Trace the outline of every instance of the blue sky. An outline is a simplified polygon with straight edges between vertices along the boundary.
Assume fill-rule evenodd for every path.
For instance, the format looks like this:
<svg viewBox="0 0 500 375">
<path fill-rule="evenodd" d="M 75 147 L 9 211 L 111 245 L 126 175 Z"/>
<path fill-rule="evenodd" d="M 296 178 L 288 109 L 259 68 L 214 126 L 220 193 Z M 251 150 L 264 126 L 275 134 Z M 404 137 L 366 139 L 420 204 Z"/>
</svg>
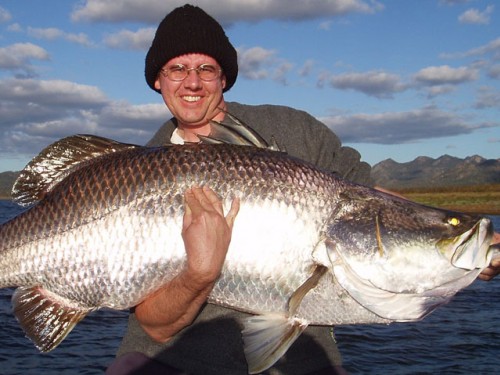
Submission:
<svg viewBox="0 0 500 375">
<path fill-rule="evenodd" d="M 280 0 L 206 0 L 190 2 L 200 6 L 224 25 L 228 36 L 238 51 L 240 71 L 236 84 L 226 95 L 226 100 L 252 104 L 268 103 L 286 105 L 305 110 L 324 122 L 347 144 L 359 150 L 364 160 L 372 164 L 389 158 L 405 163 L 421 155 L 436 157 L 446 154 L 463 158 L 473 155 L 496 159 L 500 157 L 500 28 L 499 23 L 500 5 L 492 0 L 421 0 L 417 1 L 325 0 L 296 1 Z M 126 142 L 144 144 L 170 115 L 159 95 L 148 88 L 144 80 L 144 58 L 158 24 L 169 11 L 186 2 L 164 0 L 10 1 L 0 0 L 0 171 L 19 170 L 44 147 L 59 138 L 76 133 L 91 133 Z"/>
</svg>

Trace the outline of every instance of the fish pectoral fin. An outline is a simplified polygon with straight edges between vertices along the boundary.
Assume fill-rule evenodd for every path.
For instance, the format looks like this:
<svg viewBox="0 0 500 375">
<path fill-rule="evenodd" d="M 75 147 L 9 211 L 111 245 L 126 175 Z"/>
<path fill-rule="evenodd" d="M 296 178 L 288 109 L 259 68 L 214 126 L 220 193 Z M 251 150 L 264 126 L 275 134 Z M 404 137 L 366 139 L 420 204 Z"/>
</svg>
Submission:
<svg viewBox="0 0 500 375">
<path fill-rule="evenodd" d="M 16 290 L 12 298 L 14 313 L 25 333 L 28 338 L 32 340 L 37 348 L 43 352 L 49 352 L 58 346 L 75 326 L 79 322 L 93 309 L 77 306 L 69 301 L 37 286 L 28 288 L 21 287 Z"/>
<path fill-rule="evenodd" d="M 320 280 L 325 274 L 328 270 L 328 268 L 322 265 L 317 264 L 315 268 L 312 275 L 292 294 L 289 300 L 289 316 L 293 316 L 296 312 L 306 294 L 311 290 L 316 287 Z"/>
<path fill-rule="evenodd" d="M 244 327 L 242 332 L 244 344 L 244 351 L 250 374 L 256 374 L 264 371 L 273 365 L 289 348 L 306 328 L 308 324 L 305 320 L 294 318 L 289 318 L 281 314 L 264 314 L 266 315 L 255 316 L 245 319 L 243 323 Z"/>
</svg>

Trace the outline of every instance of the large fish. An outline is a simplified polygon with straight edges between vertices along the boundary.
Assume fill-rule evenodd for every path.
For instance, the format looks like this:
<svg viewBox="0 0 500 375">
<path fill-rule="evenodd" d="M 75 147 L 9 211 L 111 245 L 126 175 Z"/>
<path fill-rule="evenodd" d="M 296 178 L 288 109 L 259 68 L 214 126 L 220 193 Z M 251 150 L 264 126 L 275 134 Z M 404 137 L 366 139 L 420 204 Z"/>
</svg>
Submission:
<svg viewBox="0 0 500 375">
<path fill-rule="evenodd" d="M 0 287 L 18 287 L 13 296 L 14 313 L 27 335 L 42 352 L 54 349 L 80 320 L 98 308 L 125 309 L 135 305 L 176 276 L 186 259 L 181 231 L 184 209 L 183 192 L 191 186 L 208 185 L 224 199 L 226 210 L 233 197 L 241 197 L 241 207 L 234 226 L 232 240 L 222 273 L 209 298 L 209 302 L 255 314 L 244 322 L 243 337 L 250 373 L 256 373 L 271 367 L 308 325 L 337 325 L 419 320 L 471 283 L 489 263 L 492 255 L 489 245 L 493 230 L 489 219 L 422 206 L 345 180 L 281 152 L 247 145 L 203 144 L 149 148 L 121 143 L 89 135 L 79 135 L 60 140 L 46 149 L 27 166 L 15 184 L 13 194 L 16 201 L 31 208 L 0 227 Z M 228 128 L 219 125 L 214 134 L 224 140 Z"/>
</svg>

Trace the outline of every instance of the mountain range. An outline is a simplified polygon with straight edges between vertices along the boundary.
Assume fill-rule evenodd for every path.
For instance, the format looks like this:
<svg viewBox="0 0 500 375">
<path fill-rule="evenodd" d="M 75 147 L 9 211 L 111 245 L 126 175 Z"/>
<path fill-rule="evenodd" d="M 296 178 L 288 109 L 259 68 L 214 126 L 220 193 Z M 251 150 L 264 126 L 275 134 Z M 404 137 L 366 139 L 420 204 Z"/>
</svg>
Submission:
<svg viewBox="0 0 500 375">
<path fill-rule="evenodd" d="M 464 186 L 492 184 L 500 184 L 500 159 L 486 159 L 478 155 L 470 156 L 462 159 L 446 155 L 444 155 L 436 159 L 424 156 L 418 157 L 411 162 L 399 163 L 391 159 L 387 159 L 374 165 L 372 169 L 372 176 L 377 186 L 395 190 L 411 188 L 433 188 L 451 186 Z M 7 171 L 0 174 L 0 197 L 9 197 L 14 182 L 20 172 Z"/>
<path fill-rule="evenodd" d="M 458 158 L 447 155 L 444 155 L 436 159 L 424 156 L 418 157 L 411 162 L 399 163 L 391 159 L 385 160 L 373 166 L 372 171 L 372 175 L 376 185 L 391 189 L 422 188 L 431 188 L 455 186 L 469 186 L 491 184 L 500 184 L 500 159 L 486 159 L 477 155 L 467 157 L 463 159 Z"/>
</svg>

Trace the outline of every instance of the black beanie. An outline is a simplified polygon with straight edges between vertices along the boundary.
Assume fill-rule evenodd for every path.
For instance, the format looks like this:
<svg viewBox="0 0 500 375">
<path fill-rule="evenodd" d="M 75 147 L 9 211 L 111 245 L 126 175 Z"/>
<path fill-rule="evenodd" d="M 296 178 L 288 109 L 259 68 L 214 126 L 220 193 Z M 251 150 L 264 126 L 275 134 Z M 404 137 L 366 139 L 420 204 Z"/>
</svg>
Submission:
<svg viewBox="0 0 500 375">
<path fill-rule="evenodd" d="M 151 46 L 146 56 L 145 65 L 145 78 L 150 88 L 158 92 L 154 86 L 158 73 L 163 66 L 171 59 L 185 54 L 194 53 L 205 54 L 215 59 L 221 67 L 226 78 L 226 86 L 224 92 L 228 91 L 235 83 L 238 73 L 237 52 L 230 42 L 220 24 L 200 8 L 187 4 L 173 10 L 160 22 Z"/>
</svg>

